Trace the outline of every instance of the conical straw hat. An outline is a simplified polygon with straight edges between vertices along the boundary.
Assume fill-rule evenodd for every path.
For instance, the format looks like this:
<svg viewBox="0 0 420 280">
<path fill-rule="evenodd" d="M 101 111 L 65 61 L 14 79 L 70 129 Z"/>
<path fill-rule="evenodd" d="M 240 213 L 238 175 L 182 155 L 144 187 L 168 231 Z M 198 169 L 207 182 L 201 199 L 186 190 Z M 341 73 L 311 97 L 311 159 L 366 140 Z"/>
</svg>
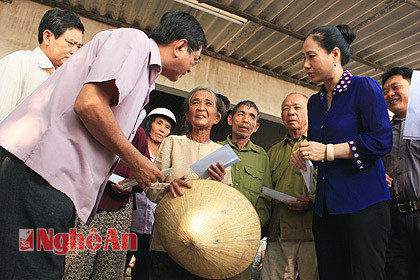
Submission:
<svg viewBox="0 0 420 280">
<path fill-rule="evenodd" d="M 155 215 L 155 221 L 162 244 L 174 261 L 175 261 L 185 269 L 198 276 L 210 279 L 223 279 L 232 277 L 245 270 L 252 262 L 258 250 L 261 235 L 259 218 L 254 208 L 247 198 L 234 188 L 222 183 L 211 180 L 191 180 L 192 189 L 182 188 L 184 195 L 173 198 L 169 192 L 158 204 Z"/>
</svg>

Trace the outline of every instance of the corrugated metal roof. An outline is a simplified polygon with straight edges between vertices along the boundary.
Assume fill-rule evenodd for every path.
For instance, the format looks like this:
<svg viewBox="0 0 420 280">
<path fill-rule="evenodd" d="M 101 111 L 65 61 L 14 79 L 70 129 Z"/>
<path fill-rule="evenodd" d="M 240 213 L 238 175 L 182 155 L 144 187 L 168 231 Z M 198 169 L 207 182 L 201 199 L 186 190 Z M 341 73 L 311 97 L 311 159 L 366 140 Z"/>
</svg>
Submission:
<svg viewBox="0 0 420 280">
<path fill-rule="evenodd" d="M 370 76 L 379 80 L 382 72 L 394 66 L 405 66 L 420 70 L 420 0 L 393 0 L 383 1 L 377 0 L 341 1 L 321 0 L 202 0 L 199 1 L 245 18 L 249 21 L 243 26 L 200 10 L 169 0 L 38 0 L 34 2 L 60 7 L 71 8 L 86 17 L 116 26 L 131 26 L 149 32 L 157 26 L 163 13 L 169 10 L 181 10 L 193 14 L 201 23 L 208 39 L 208 46 L 206 53 L 211 56 L 302 85 L 314 88 L 304 70 L 300 53 L 304 36 L 314 28 L 321 25 L 348 24 L 356 33 L 356 39 L 352 45 L 353 58 L 346 67 L 355 75 Z"/>
</svg>

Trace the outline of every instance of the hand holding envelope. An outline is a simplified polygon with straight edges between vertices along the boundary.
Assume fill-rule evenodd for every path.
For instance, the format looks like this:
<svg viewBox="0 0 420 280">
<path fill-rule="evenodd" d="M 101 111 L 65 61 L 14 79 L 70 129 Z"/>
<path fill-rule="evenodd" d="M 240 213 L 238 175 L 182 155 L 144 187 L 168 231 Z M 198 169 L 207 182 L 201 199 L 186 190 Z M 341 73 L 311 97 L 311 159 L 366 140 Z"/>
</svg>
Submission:
<svg viewBox="0 0 420 280">
<path fill-rule="evenodd" d="M 125 178 L 121 176 L 114 174 L 112 174 L 108 180 L 114 184 L 111 184 L 111 185 L 115 193 L 120 194 L 127 194 L 131 192 L 134 186 L 138 185 L 138 183 L 133 179 L 129 178 Z"/>
<path fill-rule="evenodd" d="M 240 160 L 234 152 L 229 145 L 225 145 L 214 152 L 210 154 L 198 161 L 194 163 L 190 166 L 193 171 L 196 172 L 199 177 L 205 179 L 210 177 L 210 179 L 220 181 L 224 179 L 225 173 L 225 169 Z M 175 197 L 178 195 L 182 195 L 182 191 L 181 187 L 191 187 L 189 183 L 186 180 L 186 176 L 184 176 L 171 181 L 173 182 L 168 182 L 167 191 L 171 192 L 172 196 Z M 117 184 L 121 182 L 124 178 L 120 176 L 114 174 L 110 177 L 110 181 L 111 181 Z M 134 179 L 133 181 L 127 182 L 122 185 L 122 188 L 128 188 L 137 185 L 137 183 Z M 165 177 L 171 173 L 172 167 L 161 171 Z"/>
<path fill-rule="evenodd" d="M 108 180 L 115 184 L 119 185 L 122 189 L 126 189 L 134 187 L 138 185 L 138 182 L 134 179 L 127 178 L 126 180 L 124 177 L 123 177 L 113 173 Z M 164 176 L 165 177 L 169 175 L 172 170 L 172 168 L 169 168 L 161 171 Z M 125 191 L 122 193 L 126 193 Z"/>
<path fill-rule="evenodd" d="M 211 164 L 207 171 L 208 171 L 209 175 L 211 180 L 215 180 L 221 182 L 223 179 L 225 175 L 225 169 L 224 165 L 220 162 L 215 163 L 217 164 Z"/>
<path fill-rule="evenodd" d="M 302 196 L 300 196 L 296 197 L 296 201 L 294 201 L 284 200 L 283 202 L 290 210 L 299 212 L 303 212 L 307 210 L 312 206 L 312 202 L 309 198 L 308 196 L 304 195 Z"/>
<path fill-rule="evenodd" d="M 221 148 L 190 165 L 191 169 L 201 178 L 205 179 L 210 177 L 210 179 L 220 181 L 224 179 L 225 173 L 225 168 L 239 161 L 239 159 L 228 144 Z M 192 187 L 186 180 L 186 176 L 183 176 L 172 181 L 167 187 L 167 191 L 171 192 L 172 196 L 175 197 L 178 195 L 183 195 L 182 189 L 179 187 Z"/>
<path fill-rule="evenodd" d="M 272 189 L 263 186 L 262 193 L 282 202 L 291 210 L 300 212 L 304 212 L 311 207 L 312 203 L 308 197 L 304 195 L 305 196 L 294 197 L 281 192 L 276 191 Z"/>
<path fill-rule="evenodd" d="M 294 197 L 281 192 L 276 191 L 272 189 L 265 187 L 262 188 L 262 193 L 270 197 L 280 201 L 288 200 L 291 201 L 296 201 L 296 198 Z"/>
<path fill-rule="evenodd" d="M 209 169 L 213 169 L 214 171 L 218 171 L 214 168 L 216 167 L 220 170 L 223 169 L 224 174 L 224 169 L 232 165 L 240 160 L 230 146 L 227 144 L 222 147 L 198 161 L 194 163 L 190 166 L 191 168 L 200 178 L 205 179 L 209 177 L 213 179 L 220 181 L 222 179 L 218 180 L 217 177 L 213 172 L 213 174 L 209 173 Z"/>
<path fill-rule="evenodd" d="M 300 171 L 304 179 L 306 185 L 309 192 L 313 190 L 313 165 L 311 161 L 312 160 L 305 160 L 306 171 L 305 171 L 301 169 Z"/>
</svg>

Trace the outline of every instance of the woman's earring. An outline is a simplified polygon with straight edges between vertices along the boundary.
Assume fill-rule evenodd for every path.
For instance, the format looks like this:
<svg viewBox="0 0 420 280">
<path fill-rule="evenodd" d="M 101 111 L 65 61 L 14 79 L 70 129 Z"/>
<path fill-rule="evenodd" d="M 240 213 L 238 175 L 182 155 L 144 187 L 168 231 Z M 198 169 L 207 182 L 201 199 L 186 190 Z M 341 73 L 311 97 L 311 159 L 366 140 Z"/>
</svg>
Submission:
<svg viewBox="0 0 420 280">
<path fill-rule="evenodd" d="M 334 63 L 334 67 L 338 66 L 336 65 L 338 64 Z"/>
</svg>

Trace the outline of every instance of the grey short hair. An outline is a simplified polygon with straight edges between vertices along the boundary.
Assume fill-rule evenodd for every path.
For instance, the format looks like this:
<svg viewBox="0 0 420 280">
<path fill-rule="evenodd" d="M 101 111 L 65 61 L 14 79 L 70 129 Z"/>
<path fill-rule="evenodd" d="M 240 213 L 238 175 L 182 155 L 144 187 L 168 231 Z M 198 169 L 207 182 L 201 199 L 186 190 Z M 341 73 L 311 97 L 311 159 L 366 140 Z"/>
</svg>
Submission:
<svg viewBox="0 0 420 280">
<path fill-rule="evenodd" d="M 305 95 L 301 93 L 297 92 L 292 92 L 288 94 L 283 100 L 281 104 L 281 108 L 283 108 L 284 102 L 288 97 L 292 95 L 297 95 L 295 94 L 300 95 L 302 96 L 308 100 L 308 97 Z"/>
<path fill-rule="evenodd" d="M 187 132 L 188 133 L 192 131 L 192 127 L 190 123 L 187 121 L 187 117 L 186 117 L 189 111 L 190 107 L 190 102 L 193 95 L 197 92 L 201 90 L 207 91 L 211 93 L 215 101 L 218 113 L 221 113 L 222 107 L 222 101 L 221 99 L 217 97 L 217 95 L 214 91 L 210 89 L 205 87 L 199 86 L 190 91 L 187 97 L 185 98 L 183 106 L 183 110 L 184 122 L 183 126 L 186 128 Z"/>
<path fill-rule="evenodd" d="M 247 106 L 253 108 L 257 111 L 257 118 L 256 122 L 258 122 L 260 117 L 260 112 L 258 106 L 253 101 L 249 100 L 244 100 L 235 105 L 235 106 L 232 110 L 231 114 L 229 114 L 233 117 L 236 113 L 239 108 L 240 107 L 244 105 L 245 106 Z"/>
</svg>

